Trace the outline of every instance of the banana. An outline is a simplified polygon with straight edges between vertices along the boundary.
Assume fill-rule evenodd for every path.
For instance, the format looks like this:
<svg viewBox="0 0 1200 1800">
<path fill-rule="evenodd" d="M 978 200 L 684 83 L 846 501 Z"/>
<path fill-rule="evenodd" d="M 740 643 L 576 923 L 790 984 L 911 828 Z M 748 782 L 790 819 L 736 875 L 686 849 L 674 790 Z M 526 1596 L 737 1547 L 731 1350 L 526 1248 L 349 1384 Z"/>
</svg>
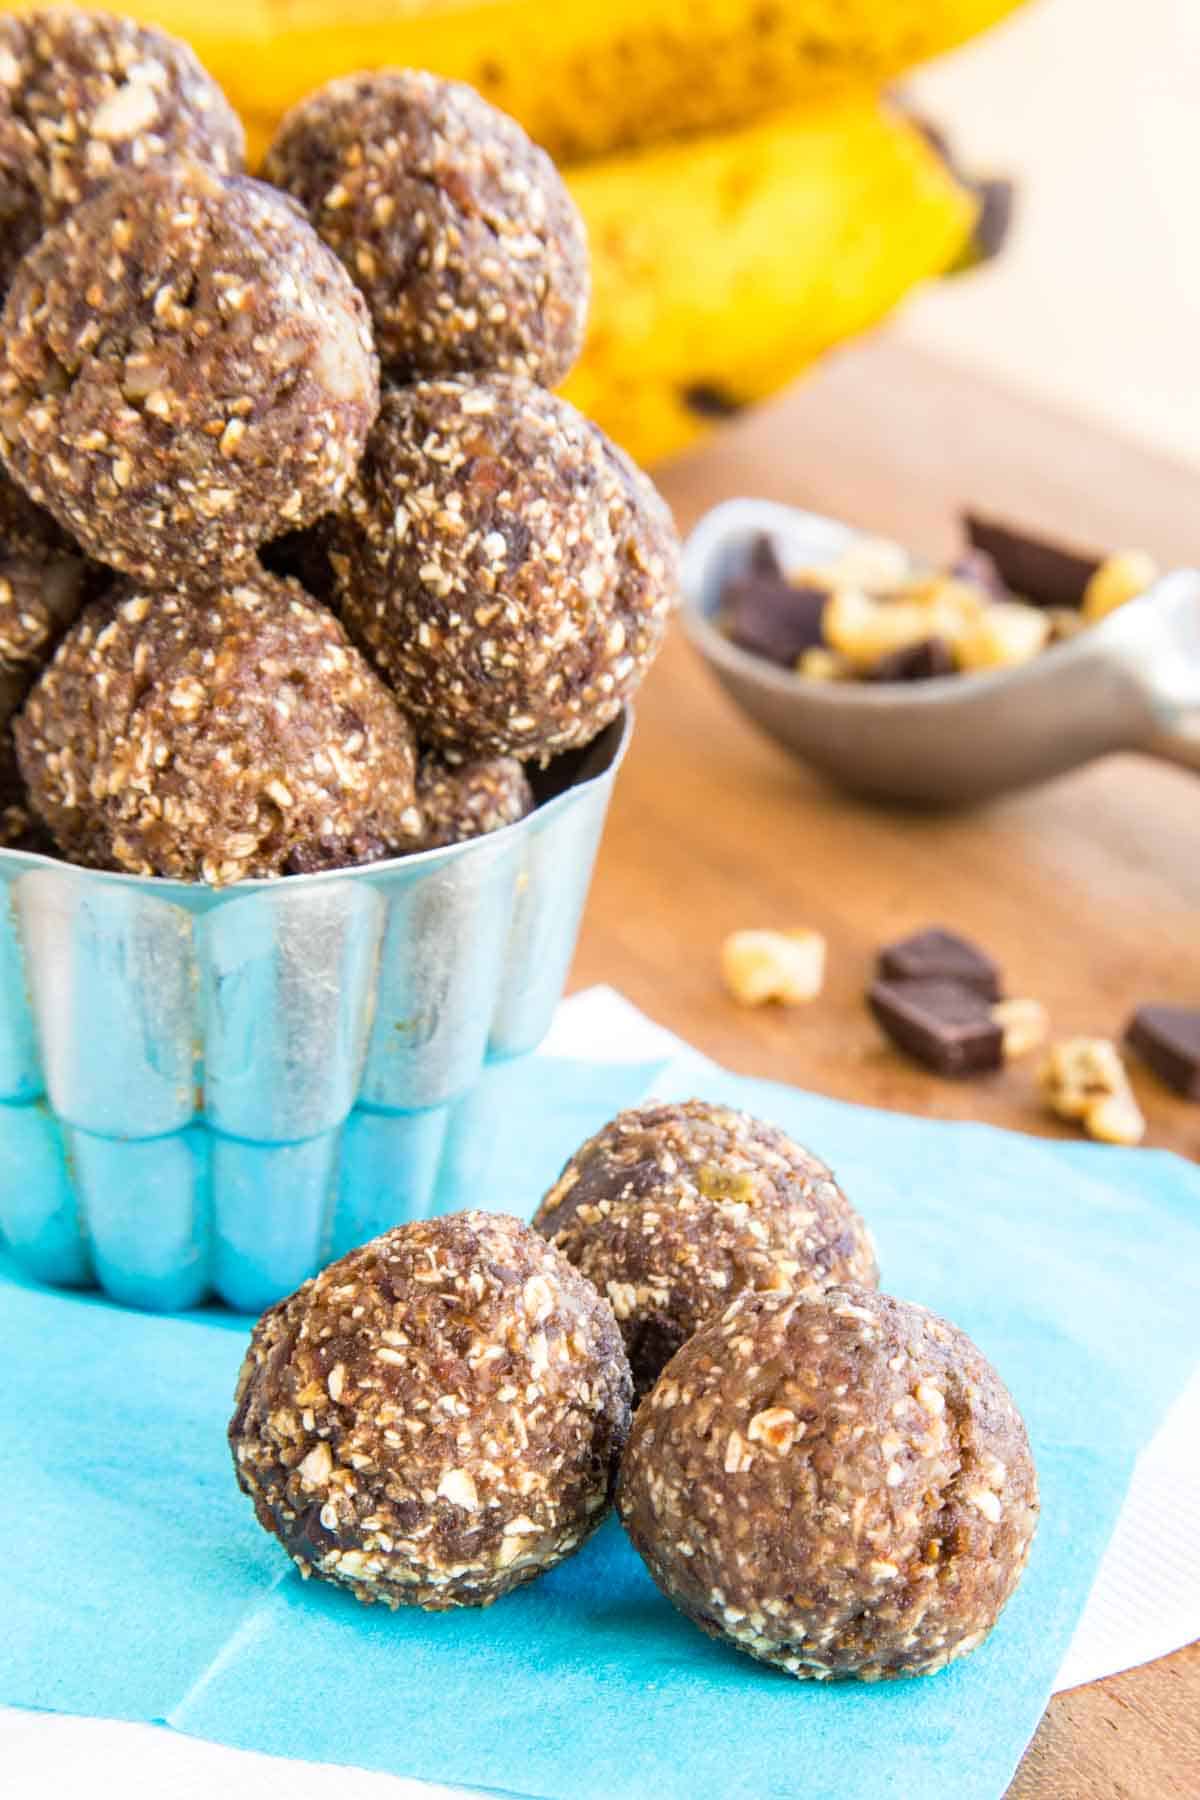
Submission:
<svg viewBox="0 0 1200 1800">
<path fill-rule="evenodd" d="M 644 151 L 565 171 L 589 230 L 593 267 L 592 313 L 584 355 L 562 391 L 641 462 L 652 463 L 678 451 L 730 414 L 778 390 L 829 347 L 877 322 L 917 283 L 961 263 L 971 243 L 980 203 L 918 126 L 883 102 L 857 97 L 803 110 L 749 128 Z"/>
<path fill-rule="evenodd" d="M 980 201 L 930 132 L 860 88 L 698 135 L 671 135 L 821 88 L 832 75 L 882 75 L 996 18 L 1013 0 L 798 0 L 791 5 L 735 0 L 566 0 L 546 9 L 532 0 L 350 0 L 332 18 L 325 0 L 126 0 L 116 1 L 185 37 L 248 114 L 251 136 L 264 143 L 281 108 L 334 73 L 388 60 L 443 70 L 475 81 L 558 150 L 590 153 L 563 170 L 588 226 L 593 264 L 593 309 L 584 354 L 563 391 L 641 462 L 655 462 L 687 446 L 726 416 L 777 391 L 832 345 L 876 323 L 916 283 L 969 261 Z M 596 157 L 598 149 L 635 136 L 655 139 L 642 147 Z"/>
<path fill-rule="evenodd" d="M 328 0 L 109 0 L 116 9 L 161 26 L 188 41 L 242 113 L 260 152 L 285 109 L 335 75 L 391 64 L 421 67 L 466 80 L 513 115 L 560 161 L 571 162 L 685 133 L 698 134 L 729 126 L 850 86 L 876 87 L 903 69 L 966 39 L 1013 9 L 1019 0 L 554 0 L 345 0 L 331 7 Z M 16 10 L 30 10 L 39 0 L 17 0 Z"/>
</svg>

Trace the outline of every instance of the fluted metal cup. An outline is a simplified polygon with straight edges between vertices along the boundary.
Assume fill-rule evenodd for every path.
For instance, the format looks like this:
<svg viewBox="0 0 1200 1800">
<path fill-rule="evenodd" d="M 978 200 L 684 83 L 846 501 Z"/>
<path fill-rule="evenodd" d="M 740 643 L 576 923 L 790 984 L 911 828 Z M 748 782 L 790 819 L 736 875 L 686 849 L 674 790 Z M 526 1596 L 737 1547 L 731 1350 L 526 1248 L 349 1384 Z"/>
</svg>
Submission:
<svg viewBox="0 0 1200 1800">
<path fill-rule="evenodd" d="M 186 1308 L 214 1295 L 241 1311 L 261 1311 L 334 1256 L 398 1222 L 436 1210 L 439 1168 L 478 1120 L 470 1098 L 485 1062 L 525 1054 L 544 1036 L 565 982 L 612 786 L 632 726 L 626 713 L 586 750 L 553 765 L 531 816 L 485 838 L 365 867 L 220 888 L 86 870 L 31 853 L 0 850 L 0 1230 L 17 1260 L 35 1277 L 55 1284 L 97 1283 L 117 1301 L 157 1309 Z"/>
</svg>

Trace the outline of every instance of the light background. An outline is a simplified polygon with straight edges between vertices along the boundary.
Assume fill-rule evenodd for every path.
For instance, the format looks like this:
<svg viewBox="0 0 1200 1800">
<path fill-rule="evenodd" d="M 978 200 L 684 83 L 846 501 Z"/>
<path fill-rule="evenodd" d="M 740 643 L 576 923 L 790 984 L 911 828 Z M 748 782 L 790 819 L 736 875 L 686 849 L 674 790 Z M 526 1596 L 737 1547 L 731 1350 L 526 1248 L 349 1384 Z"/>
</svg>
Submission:
<svg viewBox="0 0 1200 1800">
<path fill-rule="evenodd" d="M 1001 261 L 967 280 L 928 289 L 908 304 L 895 327 L 903 338 L 1036 391 L 1163 448 L 1200 460 L 1200 49 L 1200 0 L 1036 0 L 995 31 L 906 80 L 905 85 L 976 168 L 1010 172 L 1020 182 L 1019 225 Z"/>
</svg>

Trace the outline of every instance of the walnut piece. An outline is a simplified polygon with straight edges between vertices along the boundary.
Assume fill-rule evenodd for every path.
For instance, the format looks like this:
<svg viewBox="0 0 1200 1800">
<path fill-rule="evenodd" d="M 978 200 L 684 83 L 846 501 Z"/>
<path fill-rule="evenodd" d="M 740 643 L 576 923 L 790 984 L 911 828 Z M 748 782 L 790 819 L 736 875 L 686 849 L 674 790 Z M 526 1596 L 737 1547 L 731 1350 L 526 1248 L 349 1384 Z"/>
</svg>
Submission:
<svg viewBox="0 0 1200 1800">
<path fill-rule="evenodd" d="M 1049 1109 L 1063 1119 L 1080 1122 L 1089 1136 L 1104 1142 L 1129 1146 L 1140 1143 L 1147 1128 L 1129 1083 L 1122 1059 L 1113 1043 L 1106 1039 L 1077 1037 L 1054 1044 L 1038 1073 L 1038 1086 Z"/>
<path fill-rule="evenodd" d="M 1086 621 L 1095 623 L 1145 591 L 1159 578 L 1160 570 L 1154 559 L 1145 551 L 1134 549 L 1115 552 L 1103 561 L 1087 583 L 1082 602 L 1082 612 Z"/>
<path fill-rule="evenodd" d="M 1026 1055 L 1043 1044 L 1049 1035 L 1049 1016 L 1044 1006 L 1037 999 L 1015 998 L 997 1002 L 991 1006 L 991 1017 L 1003 1032 L 1003 1055 L 1006 1062 Z"/>
<path fill-rule="evenodd" d="M 722 978 L 731 996 L 743 1005 L 757 1006 L 772 1002 L 787 1005 L 806 1003 L 817 997 L 823 987 L 827 940 L 815 930 L 801 928 L 788 931 L 745 929 L 730 933 L 723 942 L 721 953 Z"/>
</svg>

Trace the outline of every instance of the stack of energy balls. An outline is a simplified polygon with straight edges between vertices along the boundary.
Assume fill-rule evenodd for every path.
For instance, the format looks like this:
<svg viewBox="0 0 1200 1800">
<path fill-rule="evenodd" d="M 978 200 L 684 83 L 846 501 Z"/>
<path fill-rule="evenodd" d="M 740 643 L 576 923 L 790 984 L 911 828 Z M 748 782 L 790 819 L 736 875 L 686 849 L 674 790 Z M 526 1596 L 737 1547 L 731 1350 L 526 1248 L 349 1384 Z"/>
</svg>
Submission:
<svg viewBox="0 0 1200 1800">
<path fill-rule="evenodd" d="M 0 797 L 7 843 L 52 843 L 78 864 L 217 884 L 342 866 L 464 840 L 520 819 L 534 803 L 526 770 L 588 743 L 615 717 L 656 654 L 676 595 L 678 547 L 668 512 L 648 481 L 598 429 L 552 392 L 582 345 L 590 276 L 582 224 L 553 166 L 514 123 L 464 86 L 414 72 L 381 72 L 330 83 L 285 119 L 259 182 L 244 175 L 241 124 L 189 50 L 157 30 L 102 14 L 51 11 L 0 19 L 0 277 L 7 291 L 0 331 L 0 633 Z"/>
<path fill-rule="evenodd" d="M 341 1259 L 265 1315 L 251 1336 L 229 1434 L 238 1481 L 302 1572 L 347 1586 L 360 1600 L 438 1608 L 486 1605 L 570 1555 L 616 1504 L 629 1535 L 663 1592 L 705 1631 L 800 1678 L 878 1680 L 933 1672 L 982 1643 L 1021 1578 L 1037 1521 L 1037 1480 L 1023 1422 L 1000 1378 L 964 1333 L 920 1307 L 881 1294 L 868 1230 L 824 1164 L 772 1126 L 722 1106 L 696 1101 L 624 1112 L 578 1150 L 527 1225 L 478 1210 L 401 1226 Z"/>
</svg>

